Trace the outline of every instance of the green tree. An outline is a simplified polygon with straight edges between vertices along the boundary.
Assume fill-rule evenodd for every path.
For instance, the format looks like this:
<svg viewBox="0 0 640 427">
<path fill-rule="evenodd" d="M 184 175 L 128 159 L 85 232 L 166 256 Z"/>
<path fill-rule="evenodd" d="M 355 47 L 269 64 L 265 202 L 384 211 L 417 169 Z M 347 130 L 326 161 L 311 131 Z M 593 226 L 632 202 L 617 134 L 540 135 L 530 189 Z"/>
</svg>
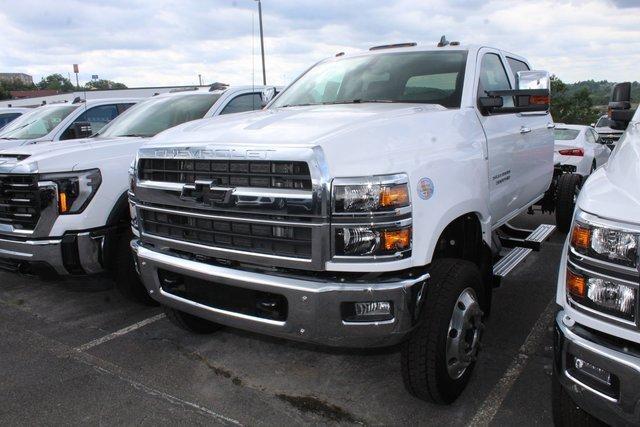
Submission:
<svg viewBox="0 0 640 427">
<path fill-rule="evenodd" d="M 2 100 L 11 99 L 10 92 L 4 82 L 0 82 L 0 100 Z"/>
<path fill-rule="evenodd" d="M 61 92 L 70 92 L 74 90 L 74 86 L 69 79 L 64 77 L 60 73 L 56 73 L 42 78 L 40 82 L 37 85 L 38 89 L 48 89 L 57 90 Z"/>
<path fill-rule="evenodd" d="M 104 79 L 98 80 L 93 80 L 85 84 L 85 88 L 93 90 L 118 89 L 127 89 L 127 86 L 125 84 Z"/>
<path fill-rule="evenodd" d="M 560 123 L 589 125 L 591 123 L 595 122 L 599 114 L 598 110 L 594 108 L 593 102 L 590 91 L 587 87 L 583 87 L 576 91 L 571 90 L 572 86 L 566 84 L 556 76 L 551 76 L 551 113 L 554 121 Z"/>
</svg>

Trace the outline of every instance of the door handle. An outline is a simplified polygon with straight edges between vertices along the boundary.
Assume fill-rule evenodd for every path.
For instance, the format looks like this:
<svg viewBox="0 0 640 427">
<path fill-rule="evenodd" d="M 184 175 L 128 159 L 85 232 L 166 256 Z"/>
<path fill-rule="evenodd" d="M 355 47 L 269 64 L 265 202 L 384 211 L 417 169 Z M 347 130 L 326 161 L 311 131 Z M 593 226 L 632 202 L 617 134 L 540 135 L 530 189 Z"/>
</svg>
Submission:
<svg viewBox="0 0 640 427">
<path fill-rule="evenodd" d="M 549 129 L 551 129 L 555 128 L 555 124 L 553 123 L 547 123 L 546 127 Z"/>
<path fill-rule="evenodd" d="M 531 132 L 531 128 L 526 127 L 523 126 L 522 128 L 521 126 L 520 133 L 523 134 Z"/>
</svg>

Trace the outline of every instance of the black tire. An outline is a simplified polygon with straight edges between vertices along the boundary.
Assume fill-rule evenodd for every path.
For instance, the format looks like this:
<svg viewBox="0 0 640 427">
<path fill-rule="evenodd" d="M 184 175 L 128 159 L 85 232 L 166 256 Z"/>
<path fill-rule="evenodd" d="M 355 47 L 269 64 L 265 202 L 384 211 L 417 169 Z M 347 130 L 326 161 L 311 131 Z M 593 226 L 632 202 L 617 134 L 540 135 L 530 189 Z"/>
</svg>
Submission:
<svg viewBox="0 0 640 427">
<path fill-rule="evenodd" d="M 554 425 L 560 427 L 595 427 L 606 426 L 606 424 L 600 421 L 580 408 L 572 399 L 558 380 L 555 370 L 552 376 L 552 413 Z"/>
<path fill-rule="evenodd" d="M 472 289 L 480 299 L 485 294 L 481 274 L 477 266 L 468 261 L 453 259 L 442 259 L 434 262 L 430 272 L 432 278 L 427 289 L 424 305 L 421 310 L 419 326 L 402 346 L 401 355 L 401 368 L 405 387 L 411 394 L 420 399 L 437 404 L 450 404 L 461 394 L 469 380 L 475 365 L 474 360 L 459 377 L 454 379 L 449 374 L 446 348 L 449 331 L 449 326 L 454 310 L 458 309 L 458 297 L 468 289 Z M 481 334 L 482 325 L 478 327 Z"/>
<path fill-rule="evenodd" d="M 156 301 L 151 298 L 141 281 L 136 271 L 130 243 L 133 237 L 131 232 L 127 232 L 119 238 L 116 248 L 113 274 L 117 290 L 127 299 L 134 302 L 149 306 L 155 306 L 159 305 Z"/>
<path fill-rule="evenodd" d="M 571 223 L 576 200 L 582 180 L 581 176 L 576 174 L 567 173 L 559 176 L 557 183 L 556 204 L 555 214 L 557 227 L 561 232 L 568 233 Z"/>
<path fill-rule="evenodd" d="M 219 324 L 203 319 L 181 311 L 171 308 L 167 306 L 163 306 L 163 309 L 166 316 L 175 326 L 192 333 L 201 334 L 210 334 L 222 328 L 223 326 Z"/>
</svg>

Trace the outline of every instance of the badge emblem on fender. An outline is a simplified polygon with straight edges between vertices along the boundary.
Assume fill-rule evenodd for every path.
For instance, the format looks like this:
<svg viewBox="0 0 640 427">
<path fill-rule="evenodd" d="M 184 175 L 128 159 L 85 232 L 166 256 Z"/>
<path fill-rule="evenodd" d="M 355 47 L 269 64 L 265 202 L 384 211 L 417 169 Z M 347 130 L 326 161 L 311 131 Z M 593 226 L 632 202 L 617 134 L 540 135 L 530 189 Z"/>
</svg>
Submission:
<svg viewBox="0 0 640 427">
<path fill-rule="evenodd" d="M 426 200 L 430 199 L 434 193 L 434 185 L 433 181 L 429 178 L 423 177 L 418 182 L 417 189 L 418 195 L 421 199 Z"/>
</svg>

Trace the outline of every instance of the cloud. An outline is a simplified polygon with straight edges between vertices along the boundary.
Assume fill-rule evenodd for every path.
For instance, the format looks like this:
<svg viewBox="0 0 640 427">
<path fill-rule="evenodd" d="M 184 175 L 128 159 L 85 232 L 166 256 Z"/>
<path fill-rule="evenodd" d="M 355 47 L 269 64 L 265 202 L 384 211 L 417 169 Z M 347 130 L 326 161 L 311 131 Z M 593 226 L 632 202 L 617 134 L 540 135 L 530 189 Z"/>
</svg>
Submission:
<svg viewBox="0 0 640 427">
<path fill-rule="evenodd" d="M 628 10 L 639 2 L 631 0 L 594 0 L 580 1 L 434 0 L 417 2 L 413 0 L 325 0 L 321 1 L 263 0 L 267 76 L 270 83 L 285 84 L 316 61 L 341 51 L 352 52 L 379 44 L 409 41 L 432 45 L 445 33 L 450 40 L 500 47 L 525 56 L 538 68 L 547 69 L 567 81 L 590 79 L 639 80 L 636 65 L 640 59 L 640 15 Z M 80 63 L 80 80 L 87 80 L 93 74 L 133 86 L 196 84 L 200 73 L 208 83 L 217 80 L 239 85 L 261 80 L 256 2 L 252 0 L 134 0 L 96 1 L 58 0 L 54 2 L 0 0 L 0 27 L 3 33 L 3 54 L 0 58 L 0 70 L 31 73 L 36 78 L 55 72 L 66 74 L 74 63 Z"/>
</svg>

